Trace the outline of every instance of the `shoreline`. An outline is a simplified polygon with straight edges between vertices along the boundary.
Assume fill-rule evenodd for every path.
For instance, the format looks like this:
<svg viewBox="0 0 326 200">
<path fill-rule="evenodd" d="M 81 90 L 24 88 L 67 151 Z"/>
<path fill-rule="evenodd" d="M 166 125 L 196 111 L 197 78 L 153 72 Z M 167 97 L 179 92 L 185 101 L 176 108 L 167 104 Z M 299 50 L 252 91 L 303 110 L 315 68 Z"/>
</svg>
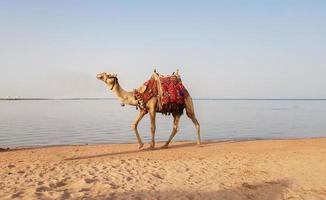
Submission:
<svg viewBox="0 0 326 200">
<path fill-rule="evenodd" d="M 143 150 L 138 150 L 138 144 L 105 144 L 41 147 L 6 151 L 0 153 L 0 199 L 152 199 L 233 199 L 237 200 L 262 199 L 274 200 L 279 199 L 326 199 L 326 138 L 309 138 L 311 139 L 226 141 L 210 141 L 198 146 L 193 142 L 173 142 L 169 149 Z M 164 143 L 158 143 L 158 147 Z"/>
<path fill-rule="evenodd" d="M 19 146 L 15 147 L 0 147 L 0 152 L 16 151 L 34 149 L 38 149 L 60 147 L 65 147 L 86 146 L 107 145 L 126 145 L 137 144 L 136 141 L 135 142 L 107 143 L 93 143 L 73 144 L 63 144 L 43 145 Z M 236 142 L 257 141 L 276 141 L 291 140 L 322 139 L 326 139 L 326 136 L 319 136 L 317 137 L 299 137 L 279 138 L 251 138 L 245 139 L 247 138 L 239 139 L 214 139 L 202 140 L 202 144 L 205 144 L 213 142 Z M 177 141 L 172 141 L 171 144 L 176 143 L 196 143 L 196 141 L 190 140 L 175 140 Z M 162 140 L 163 141 L 160 140 L 155 143 L 159 144 L 162 144 L 166 141 Z M 145 145 L 148 143 L 143 141 Z"/>
</svg>

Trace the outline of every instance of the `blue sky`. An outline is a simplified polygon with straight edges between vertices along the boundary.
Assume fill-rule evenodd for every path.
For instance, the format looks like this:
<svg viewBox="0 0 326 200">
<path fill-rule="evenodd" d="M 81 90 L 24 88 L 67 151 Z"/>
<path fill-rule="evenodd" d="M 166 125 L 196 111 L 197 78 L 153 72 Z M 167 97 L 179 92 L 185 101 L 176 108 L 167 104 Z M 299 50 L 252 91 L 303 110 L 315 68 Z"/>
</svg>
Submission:
<svg viewBox="0 0 326 200">
<path fill-rule="evenodd" d="M 118 73 L 121 85 L 128 90 L 136 88 L 150 76 L 154 68 L 163 74 L 169 74 L 179 67 L 185 85 L 194 97 L 243 98 L 326 98 L 326 64 L 326 1 L 275 0 L 265 1 L 251 1 L 240 0 L 236 1 L 0 1 L 0 68 L 2 72 L 0 83 L 0 97 L 11 96 L 36 97 L 113 97 L 103 85 L 95 79 L 95 74 L 102 71 Z"/>
</svg>

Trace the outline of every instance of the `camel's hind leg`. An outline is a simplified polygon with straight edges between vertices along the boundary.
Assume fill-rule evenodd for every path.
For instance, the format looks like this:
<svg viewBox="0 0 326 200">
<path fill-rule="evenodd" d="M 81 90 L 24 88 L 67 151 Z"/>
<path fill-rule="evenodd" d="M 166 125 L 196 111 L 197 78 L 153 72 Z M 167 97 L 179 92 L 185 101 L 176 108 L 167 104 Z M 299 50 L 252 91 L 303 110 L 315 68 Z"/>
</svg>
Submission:
<svg viewBox="0 0 326 200">
<path fill-rule="evenodd" d="M 134 131 L 137 138 L 138 144 L 139 144 L 139 148 L 140 150 L 143 146 L 144 145 L 142 141 L 138 132 L 137 125 L 138 127 L 138 124 L 144 116 L 145 114 L 146 116 L 146 111 L 142 110 L 141 110 L 139 114 L 136 118 L 133 124 L 132 123 L 132 128 Z"/>
<path fill-rule="evenodd" d="M 172 132 L 168 140 L 162 148 L 167 148 L 169 144 L 172 140 L 173 138 L 176 134 L 178 130 L 180 118 L 180 115 L 178 114 L 173 114 L 174 121 L 173 128 Z"/>
<path fill-rule="evenodd" d="M 186 108 L 186 112 L 187 116 L 191 119 L 194 124 L 197 131 L 197 144 L 200 145 L 201 143 L 200 129 L 200 125 L 195 115 L 193 103 L 192 99 L 189 94 L 189 96 L 185 99 Z"/>
</svg>

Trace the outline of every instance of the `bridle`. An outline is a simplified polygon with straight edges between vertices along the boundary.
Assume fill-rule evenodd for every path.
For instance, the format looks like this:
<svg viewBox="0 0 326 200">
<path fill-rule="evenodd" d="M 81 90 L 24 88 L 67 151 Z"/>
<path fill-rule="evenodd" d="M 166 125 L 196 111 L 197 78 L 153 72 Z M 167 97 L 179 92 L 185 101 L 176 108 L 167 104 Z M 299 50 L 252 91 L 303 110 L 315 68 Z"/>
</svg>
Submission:
<svg viewBox="0 0 326 200">
<path fill-rule="evenodd" d="M 106 81 L 110 78 L 114 78 L 114 81 L 110 89 L 110 90 L 114 90 L 113 89 L 117 81 L 117 77 L 111 77 L 113 76 L 109 77 L 111 76 L 106 76 L 105 80 L 103 81 L 106 83 L 108 82 Z"/>
</svg>

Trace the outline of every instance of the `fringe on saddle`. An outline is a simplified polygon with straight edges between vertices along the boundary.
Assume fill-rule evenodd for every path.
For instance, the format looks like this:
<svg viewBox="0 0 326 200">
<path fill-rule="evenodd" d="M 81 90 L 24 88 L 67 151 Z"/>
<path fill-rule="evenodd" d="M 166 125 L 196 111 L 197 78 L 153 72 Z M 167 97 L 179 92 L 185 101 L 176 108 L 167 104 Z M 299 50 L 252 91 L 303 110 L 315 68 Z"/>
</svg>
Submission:
<svg viewBox="0 0 326 200">
<path fill-rule="evenodd" d="M 185 99 L 189 94 L 185 87 L 183 86 L 180 75 L 179 75 L 178 71 L 169 76 L 165 76 L 158 74 L 154 69 L 154 73 L 149 80 L 144 83 L 139 89 L 134 89 L 134 96 L 138 103 L 137 108 L 147 111 L 146 103 L 153 97 L 156 96 L 157 100 L 156 111 L 161 113 L 171 115 L 169 114 L 174 113 L 182 115 L 185 107 Z"/>
</svg>

